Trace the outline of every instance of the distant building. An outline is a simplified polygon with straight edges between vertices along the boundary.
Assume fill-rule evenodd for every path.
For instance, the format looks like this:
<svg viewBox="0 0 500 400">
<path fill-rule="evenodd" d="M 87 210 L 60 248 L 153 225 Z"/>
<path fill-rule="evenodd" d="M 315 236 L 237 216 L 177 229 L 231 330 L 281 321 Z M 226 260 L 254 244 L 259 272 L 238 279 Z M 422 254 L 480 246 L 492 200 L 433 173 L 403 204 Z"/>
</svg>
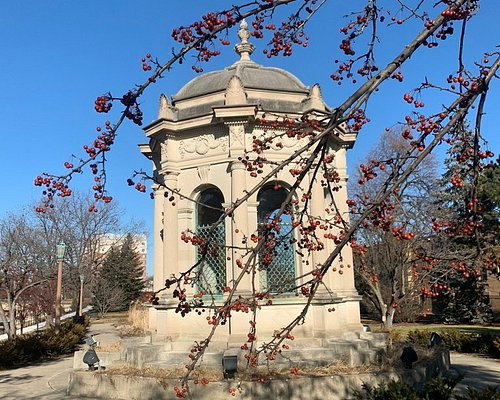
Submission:
<svg viewBox="0 0 500 400">
<path fill-rule="evenodd" d="M 110 249 L 114 246 L 120 247 L 124 242 L 127 236 L 128 235 L 116 234 L 104 234 L 99 237 L 99 242 L 98 255 L 101 256 L 97 258 L 103 260 Z M 138 255 L 139 260 L 142 273 L 143 280 L 146 281 L 146 266 L 147 244 L 147 237 L 145 233 L 139 234 L 132 235 L 134 245 L 134 249 Z"/>
<path fill-rule="evenodd" d="M 500 277 L 496 274 L 492 274 L 487 277 L 487 282 L 486 293 L 489 298 L 493 316 L 494 321 L 496 322 L 500 321 Z"/>
</svg>

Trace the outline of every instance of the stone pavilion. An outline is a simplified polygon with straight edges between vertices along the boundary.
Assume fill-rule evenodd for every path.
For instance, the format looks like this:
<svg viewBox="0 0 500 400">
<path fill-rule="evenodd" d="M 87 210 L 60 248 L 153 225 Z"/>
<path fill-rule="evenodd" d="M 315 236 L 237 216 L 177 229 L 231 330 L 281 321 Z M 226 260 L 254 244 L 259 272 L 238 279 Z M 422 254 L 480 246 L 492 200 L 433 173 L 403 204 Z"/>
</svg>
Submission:
<svg viewBox="0 0 500 400">
<path fill-rule="evenodd" d="M 159 185 L 154 187 L 154 219 L 153 254 L 154 290 L 160 290 L 168 278 L 191 267 L 200 256 L 195 246 L 180 239 L 183 232 L 194 232 L 203 238 L 226 208 L 248 193 L 262 178 L 250 176 L 241 160 L 251 148 L 254 137 L 265 137 L 267 126 L 261 123 L 262 118 L 299 117 L 306 113 L 319 118 L 327 116 L 330 112 L 324 102 L 318 85 L 306 86 L 296 77 L 281 69 L 261 66 L 250 60 L 254 47 L 248 42 L 249 32 L 244 21 L 238 32 L 240 42 L 234 47 L 238 57 L 235 63 L 222 70 L 199 75 L 185 85 L 170 99 L 162 95 L 159 102 L 158 119 L 143 129 L 150 143 L 141 147 L 141 152 L 152 161 L 154 178 L 171 189 L 180 191 L 185 197 L 176 196 L 176 201 L 169 201 L 171 192 Z M 224 299 L 223 287 L 228 286 L 240 270 L 235 263 L 243 254 L 242 239 L 259 231 L 259 226 L 280 207 L 295 179 L 285 168 L 244 203 L 212 233 L 212 240 L 235 247 L 228 251 L 222 246 L 201 264 L 203 279 L 191 289 L 189 296 L 202 289 L 212 294 L 216 303 Z M 329 272 L 324 281 L 327 287 L 316 297 L 304 323 L 294 331 L 295 337 L 319 346 L 327 346 L 326 341 L 344 338 L 359 339 L 362 329 L 359 310 L 359 296 L 354 285 L 353 269 L 344 266 L 352 265 L 351 249 L 346 247 L 333 266 L 338 272 Z M 306 299 L 294 290 L 290 282 L 323 262 L 334 248 L 334 243 L 327 241 L 324 250 L 300 257 L 293 246 L 282 246 L 270 266 L 259 268 L 257 283 L 262 291 L 280 288 L 280 294 L 273 299 L 273 304 L 258 310 L 258 341 L 269 339 L 275 330 L 287 325 L 303 308 Z M 210 328 L 205 318 L 192 313 L 183 318 L 175 310 L 178 303 L 167 289 L 161 294 L 159 304 L 150 309 L 150 328 L 158 337 L 173 341 L 179 350 L 186 341 L 186 349 L 195 340 L 202 340 Z M 342 214 L 347 218 L 346 193 L 346 151 L 354 145 L 357 134 L 339 130 L 330 139 L 329 148 L 335 155 L 334 162 L 341 179 L 341 187 L 336 193 L 336 202 Z M 220 327 L 214 340 L 223 348 L 238 347 L 247 340 L 249 314 L 233 313 L 229 323 Z M 313 182 L 313 196 L 309 206 L 311 215 L 327 220 L 333 218 L 327 211 L 331 202 L 319 182 Z M 282 161 L 307 142 L 284 137 L 279 146 L 272 144 L 265 157 L 271 161 Z M 238 289 L 241 294 L 251 291 L 252 283 L 249 275 L 241 283 Z M 272 167 L 263 165 L 264 175 Z M 284 218 L 283 229 L 291 222 Z"/>
</svg>

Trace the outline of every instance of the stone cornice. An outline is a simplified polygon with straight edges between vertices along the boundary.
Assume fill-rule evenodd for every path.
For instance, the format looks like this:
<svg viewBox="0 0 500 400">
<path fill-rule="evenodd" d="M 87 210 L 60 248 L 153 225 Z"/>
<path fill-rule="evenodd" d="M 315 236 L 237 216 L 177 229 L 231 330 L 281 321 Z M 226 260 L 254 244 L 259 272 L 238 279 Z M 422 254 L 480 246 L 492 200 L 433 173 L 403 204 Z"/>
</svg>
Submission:
<svg viewBox="0 0 500 400">
<path fill-rule="evenodd" d="M 256 117 L 258 108 L 257 105 L 232 105 L 228 106 L 212 107 L 214 114 L 215 118 L 222 120 L 225 122 L 230 122 L 234 120 L 247 122 L 248 120 L 252 120 Z"/>
<path fill-rule="evenodd" d="M 160 133 L 170 134 L 171 136 L 175 136 L 174 134 L 182 131 L 195 129 L 204 126 L 210 125 L 214 123 L 213 116 L 212 114 L 195 118 L 178 121 L 171 121 L 163 118 L 156 121 L 150 124 L 143 128 L 146 136 L 149 137 L 154 136 Z"/>
</svg>

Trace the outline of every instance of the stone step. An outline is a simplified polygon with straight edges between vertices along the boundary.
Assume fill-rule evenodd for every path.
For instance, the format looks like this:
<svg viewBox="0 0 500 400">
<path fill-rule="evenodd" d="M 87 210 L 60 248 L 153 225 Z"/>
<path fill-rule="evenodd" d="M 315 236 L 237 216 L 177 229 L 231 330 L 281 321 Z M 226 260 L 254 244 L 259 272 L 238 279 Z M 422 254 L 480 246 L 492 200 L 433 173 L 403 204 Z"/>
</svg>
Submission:
<svg viewBox="0 0 500 400">
<path fill-rule="evenodd" d="M 117 361 L 112 361 L 112 363 L 110 364 L 101 364 L 107 368 L 111 367 L 114 368 L 118 368 L 130 366 L 130 364 L 124 360 L 115 360 Z"/>
<path fill-rule="evenodd" d="M 299 351 L 295 350 L 290 350 L 282 353 L 283 357 L 278 356 L 271 362 L 271 366 L 277 368 L 288 368 L 293 367 L 304 368 L 312 366 L 328 366 L 338 364 L 343 364 L 351 366 L 365 365 L 378 362 L 380 353 L 375 350 L 353 351 L 349 353 L 339 354 L 334 350 L 303 349 Z M 188 355 L 184 352 L 173 352 L 163 355 L 161 360 L 147 362 L 143 364 L 143 367 L 166 369 L 184 368 L 189 361 Z M 203 360 L 200 364 L 201 367 L 218 369 L 222 367 L 222 360 L 223 354 L 219 353 L 209 353 L 204 355 Z M 246 361 L 242 354 L 238 355 L 238 365 L 242 367 L 246 365 Z M 267 364 L 267 360 L 263 357 L 259 361 L 259 365 L 263 366 Z"/>
<path fill-rule="evenodd" d="M 144 367 L 159 368 L 171 369 L 176 368 L 182 368 L 190 362 L 189 353 L 182 351 L 173 351 L 169 352 L 161 353 L 161 358 L 159 359 L 150 361 L 143 364 Z M 222 362 L 223 353 L 205 353 L 199 365 L 202 367 L 211 368 L 221 368 Z"/>
<path fill-rule="evenodd" d="M 380 362 L 380 351 L 374 350 L 365 350 L 358 352 L 353 352 L 351 356 L 350 366 L 356 367 L 354 366 L 366 365 Z"/>
<path fill-rule="evenodd" d="M 385 333 L 364 332 L 360 334 L 360 339 L 367 341 L 369 343 L 370 347 L 374 347 L 378 349 L 385 349 L 387 345 L 387 339 L 388 335 L 389 334 Z"/>
<path fill-rule="evenodd" d="M 192 348 L 195 343 L 194 341 L 184 340 L 180 340 L 176 341 L 172 341 L 168 342 L 170 347 L 172 351 L 188 351 Z M 225 351 L 228 347 L 227 341 L 212 341 L 209 345 L 209 351 L 214 352 L 221 352 Z M 238 347 L 241 345 L 239 343 Z"/>
<path fill-rule="evenodd" d="M 126 349 L 124 356 L 122 359 L 132 366 L 140 368 L 146 363 L 157 360 L 160 353 L 164 352 L 164 345 L 143 344 L 136 346 L 132 346 Z"/>
<path fill-rule="evenodd" d="M 318 338 L 294 338 L 294 340 L 287 340 L 286 343 L 287 344 L 292 348 L 309 348 L 322 347 L 325 340 L 326 339 Z"/>
<path fill-rule="evenodd" d="M 385 347 L 385 335 L 362 334 L 363 339 L 344 340 L 332 339 L 319 339 L 307 342 L 307 340 L 289 341 L 290 348 L 282 351 L 281 356 L 277 356 L 273 363 L 279 366 L 302 365 L 312 365 L 325 366 L 340 363 L 353 366 L 369 363 L 376 361 L 380 353 Z M 169 341 L 162 344 L 140 344 L 128 347 L 125 356 L 121 358 L 132 366 L 137 367 L 161 365 L 161 368 L 172 368 L 183 367 L 189 363 L 189 351 L 193 344 L 185 342 L 175 345 Z M 238 355 L 238 365 L 246 365 L 246 360 L 244 356 L 245 352 L 237 348 L 227 350 L 223 342 L 215 342 L 210 344 L 207 353 L 204 355 L 202 365 L 211 368 L 219 368 L 222 362 L 222 358 L 225 352 L 232 351 Z M 259 365 L 264 365 L 267 361 L 263 353 L 259 360 Z M 316 346 L 306 346 L 307 343 L 314 343 Z"/>
<path fill-rule="evenodd" d="M 367 350 L 370 348 L 370 344 L 366 340 L 358 339 L 350 340 L 348 341 L 332 339 L 333 340 L 326 340 L 325 347 L 331 349 L 338 351 L 339 353 L 343 353 L 347 351 L 351 351 L 353 349 L 359 351 Z"/>
</svg>

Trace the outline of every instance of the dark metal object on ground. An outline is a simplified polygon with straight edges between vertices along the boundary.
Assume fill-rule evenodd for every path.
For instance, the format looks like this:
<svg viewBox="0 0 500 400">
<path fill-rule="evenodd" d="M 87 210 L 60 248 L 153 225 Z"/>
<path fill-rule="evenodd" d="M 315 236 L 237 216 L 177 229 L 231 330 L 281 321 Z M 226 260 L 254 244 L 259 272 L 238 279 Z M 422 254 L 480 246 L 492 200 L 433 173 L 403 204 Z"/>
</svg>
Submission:
<svg viewBox="0 0 500 400">
<path fill-rule="evenodd" d="M 237 356 L 235 355 L 224 355 L 222 359 L 222 364 L 223 368 L 224 378 L 228 379 L 229 378 L 234 378 L 235 374 L 237 371 Z"/>
<path fill-rule="evenodd" d="M 414 349 L 411 345 L 408 345 L 403 348 L 402 354 L 400 358 L 406 368 L 411 369 L 412 369 L 412 364 L 418 360 L 418 358 L 417 354 Z"/>
<path fill-rule="evenodd" d="M 435 346 L 439 346 L 442 342 L 442 338 L 441 337 L 438 333 L 434 332 L 432 332 L 427 345 L 428 348 L 431 348 Z"/>
</svg>

